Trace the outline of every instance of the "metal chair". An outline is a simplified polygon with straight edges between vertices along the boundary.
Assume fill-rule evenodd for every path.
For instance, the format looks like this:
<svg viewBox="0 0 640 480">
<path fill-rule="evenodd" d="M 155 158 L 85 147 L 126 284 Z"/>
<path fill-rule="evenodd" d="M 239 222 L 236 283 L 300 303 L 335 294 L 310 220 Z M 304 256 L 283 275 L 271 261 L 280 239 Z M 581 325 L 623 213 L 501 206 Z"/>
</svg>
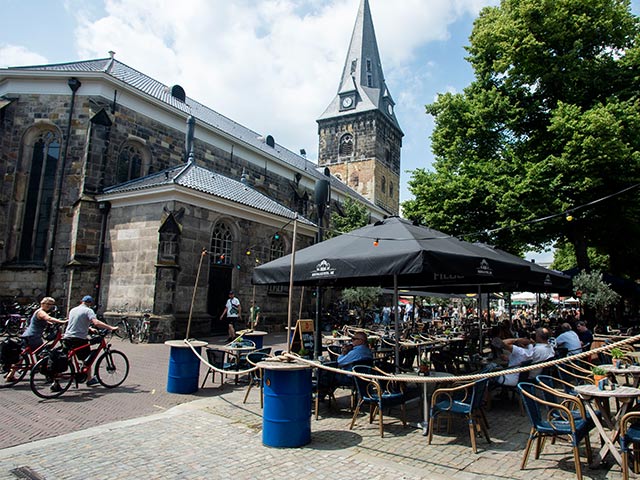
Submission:
<svg viewBox="0 0 640 480">
<path fill-rule="evenodd" d="M 589 439 L 589 422 L 584 413 L 577 419 L 569 407 L 565 405 L 548 401 L 544 399 L 547 390 L 528 382 L 523 382 L 518 385 L 524 405 L 530 419 L 532 426 L 521 464 L 521 470 L 525 468 L 526 464 L 534 439 L 536 440 L 536 447 L 535 458 L 538 459 L 543 447 L 543 440 L 547 437 L 555 438 L 560 437 L 569 437 L 573 450 L 576 472 L 578 480 L 582 480 L 582 473 L 579 454 L 579 443 L 584 440 L 589 464 L 591 460 L 591 447 Z M 583 408 L 581 403 L 574 403 L 578 409 Z"/>
<path fill-rule="evenodd" d="M 350 426 L 350 430 L 352 429 L 363 405 L 369 405 L 369 423 L 372 423 L 376 413 L 378 414 L 380 435 L 384 438 L 383 409 L 399 405 L 401 409 L 402 420 L 403 426 L 406 426 L 406 418 L 405 395 L 400 389 L 394 389 L 391 382 L 387 382 L 387 386 L 385 389 L 378 380 L 368 379 L 354 375 L 353 379 L 357 390 L 358 398 Z M 353 366 L 353 373 L 363 374 L 367 375 L 372 373 L 372 367 L 360 365 Z"/>
<path fill-rule="evenodd" d="M 591 416 L 584 406 L 583 400 L 577 394 L 573 385 L 555 377 L 547 375 L 538 375 L 535 380 L 544 391 L 543 398 L 549 402 L 562 404 L 569 407 L 575 419 L 586 418 L 589 423 L 589 430 L 596 427 Z M 601 420 L 602 413 L 596 409 L 595 413 Z"/>
<path fill-rule="evenodd" d="M 622 466 L 623 480 L 628 480 L 629 476 L 628 472 L 629 468 L 629 452 L 631 448 L 634 448 L 634 471 L 638 472 L 640 460 L 636 454 L 634 444 L 640 444 L 640 412 L 636 411 L 625 413 L 620 422 L 621 427 L 619 440 L 621 448 L 622 458 Z"/>
<path fill-rule="evenodd" d="M 462 416 L 468 419 L 472 450 L 477 454 L 476 436 L 478 429 L 484 434 L 487 442 L 491 443 L 486 420 L 483 409 L 483 403 L 486 389 L 488 383 L 488 379 L 482 379 L 474 382 L 456 387 L 439 389 L 434 392 L 432 396 L 429 425 L 428 444 L 431 444 L 434 428 L 434 424 L 440 415 L 449 417 L 448 430 L 450 430 L 450 420 L 451 416 Z"/>
<path fill-rule="evenodd" d="M 221 370 L 230 370 L 235 367 L 235 365 L 227 362 L 225 362 L 226 352 L 222 350 L 211 348 L 207 348 L 206 351 L 208 363 L 214 367 L 214 368 L 209 367 L 200 388 L 203 388 L 210 373 L 212 376 L 212 383 L 215 383 L 215 379 L 216 369 Z M 220 386 L 224 385 L 224 375 L 220 373 L 221 378 L 221 382 Z"/>
<path fill-rule="evenodd" d="M 263 378 L 262 371 L 260 368 L 249 373 L 249 383 L 242 403 L 245 404 L 251 390 L 254 386 L 260 389 L 260 407 L 263 408 Z M 247 364 L 254 367 L 260 362 L 269 356 L 271 348 L 260 349 L 264 351 L 258 351 L 250 352 L 246 357 Z"/>
</svg>

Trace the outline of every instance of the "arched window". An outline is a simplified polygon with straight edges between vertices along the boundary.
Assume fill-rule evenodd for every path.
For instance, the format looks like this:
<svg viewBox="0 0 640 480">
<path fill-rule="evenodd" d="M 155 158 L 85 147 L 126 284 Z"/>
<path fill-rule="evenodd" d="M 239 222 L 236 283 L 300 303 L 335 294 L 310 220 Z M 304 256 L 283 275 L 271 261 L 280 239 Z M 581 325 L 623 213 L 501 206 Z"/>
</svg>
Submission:
<svg viewBox="0 0 640 480">
<path fill-rule="evenodd" d="M 232 261 L 232 254 L 233 236 L 231 231 L 227 224 L 221 222 L 216 225 L 213 232 L 211 246 L 211 251 L 213 256 L 213 260 L 216 264 L 223 265 L 231 265 Z"/>
<path fill-rule="evenodd" d="M 339 146 L 339 156 L 351 156 L 353 152 L 353 135 L 348 133 L 343 135 L 340 139 Z"/>
<path fill-rule="evenodd" d="M 393 196 L 394 192 L 394 189 L 393 182 L 389 182 L 389 196 Z"/>
<path fill-rule="evenodd" d="M 118 159 L 116 175 L 116 183 L 118 184 L 141 177 L 143 174 L 143 169 L 146 163 L 145 159 L 149 156 L 144 146 L 137 142 L 129 141 L 123 147 L 120 152 Z"/>
<path fill-rule="evenodd" d="M 356 173 L 355 173 L 351 175 L 351 181 L 352 187 L 358 187 L 359 185 L 359 175 Z"/>
<path fill-rule="evenodd" d="M 273 238 L 271 242 L 269 253 L 269 261 L 271 261 L 284 256 L 285 252 L 285 245 L 283 240 L 281 236 L 277 238 Z"/>
<path fill-rule="evenodd" d="M 382 176 L 381 183 L 381 187 L 382 193 L 386 193 L 386 177 L 384 176 Z"/>
<path fill-rule="evenodd" d="M 27 181 L 18 260 L 24 262 L 40 262 L 44 260 L 47 249 L 47 239 L 51 221 L 55 191 L 55 181 L 58 162 L 60 158 L 60 138 L 54 131 L 49 130 L 39 133 L 32 145 L 27 145 L 25 150 L 31 155 Z"/>
</svg>

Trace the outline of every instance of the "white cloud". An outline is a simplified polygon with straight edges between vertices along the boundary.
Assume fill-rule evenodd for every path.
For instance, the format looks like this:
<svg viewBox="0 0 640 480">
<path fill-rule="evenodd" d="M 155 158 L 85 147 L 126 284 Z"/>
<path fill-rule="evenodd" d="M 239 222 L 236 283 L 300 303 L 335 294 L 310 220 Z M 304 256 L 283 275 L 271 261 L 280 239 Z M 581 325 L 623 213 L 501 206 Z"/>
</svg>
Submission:
<svg viewBox="0 0 640 480">
<path fill-rule="evenodd" d="M 189 96 L 263 134 L 272 134 L 278 142 L 294 150 L 305 147 L 311 159 L 317 156 L 317 134 L 315 120 L 323 111 L 335 94 L 360 0 L 262 0 L 258 1 L 194 0 L 175 2 L 168 0 L 106 0 L 102 18 L 82 11 L 78 15 L 77 44 L 82 58 L 106 57 L 109 50 L 117 51 L 116 58 L 164 83 L 182 85 Z M 410 71 L 410 62 L 416 50 L 429 41 L 448 38 L 447 27 L 459 17 L 477 11 L 478 3 L 465 0 L 432 0 L 427 9 L 423 0 L 403 0 L 399 7 L 397 2 L 371 0 L 371 7 L 384 67 L 391 90 L 401 109 L 405 101 L 410 108 L 420 110 L 429 99 L 419 99 L 414 91 L 401 92 L 407 79 L 409 88 L 416 87 L 415 76 L 427 73 Z"/>
<path fill-rule="evenodd" d="M 0 68 L 12 66 L 31 65 L 46 64 L 47 60 L 45 57 L 35 52 L 33 52 L 22 46 L 7 44 L 0 44 Z"/>
</svg>

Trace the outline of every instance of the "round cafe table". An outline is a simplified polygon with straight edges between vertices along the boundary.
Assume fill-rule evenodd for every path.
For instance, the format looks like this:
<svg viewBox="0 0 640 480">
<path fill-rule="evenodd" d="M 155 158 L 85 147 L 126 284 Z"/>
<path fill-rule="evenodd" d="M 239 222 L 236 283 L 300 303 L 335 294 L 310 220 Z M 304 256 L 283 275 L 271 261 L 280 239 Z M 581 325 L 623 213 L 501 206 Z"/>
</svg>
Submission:
<svg viewBox="0 0 640 480">
<path fill-rule="evenodd" d="M 640 389 L 626 386 L 618 386 L 613 390 L 600 390 L 598 386 L 594 385 L 577 385 L 574 390 L 585 400 L 585 408 L 589 413 L 603 441 L 603 445 L 596 458 L 593 463 L 594 466 L 600 464 L 609 451 L 620 466 L 622 463 L 622 459 L 620 454 L 615 445 L 620 433 L 620 421 L 621 419 L 636 399 L 640 398 Z M 605 407 L 605 402 L 608 402 L 610 398 L 616 398 L 620 403 L 620 407 L 613 418 L 609 414 L 609 409 Z M 611 432 L 608 435 L 602 423 L 596 414 L 592 404 L 596 406 L 602 414 L 602 419 Z"/>
<path fill-rule="evenodd" d="M 429 401 L 438 383 L 439 382 L 421 382 L 423 390 L 422 394 L 423 398 L 423 421 L 415 425 L 423 430 L 423 436 L 427 436 L 428 432 L 430 409 Z M 429 375 L 425 378 L 446 378 L 455 377 L 455 375 L 447 372 L 430 371 Z M 394 375 L 399 378 L 415 378 L 418 374 L 401 373 L 401 374 Z"/>
<path fill-rule="evenodd" d="M 625 376 L 627 379 L 629 375 L 633 377 L 632 387 L 637 388 L 640 382 L 640 366 L 634 365 L 628 365 L 625 367 L 618 368 L 613 364 L 603 364 L 599 366 L 608 373 L 606 374 L 612 374 L 618 376 Z"/>
</svg>

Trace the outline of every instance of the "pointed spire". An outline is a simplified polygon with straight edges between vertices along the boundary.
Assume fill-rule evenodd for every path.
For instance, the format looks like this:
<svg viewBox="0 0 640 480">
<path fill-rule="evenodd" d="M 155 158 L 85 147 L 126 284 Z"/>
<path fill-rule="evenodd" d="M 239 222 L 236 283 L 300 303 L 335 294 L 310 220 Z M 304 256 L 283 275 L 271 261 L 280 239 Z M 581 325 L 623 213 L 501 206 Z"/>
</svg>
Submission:
<svg viewBox="0 0 640 480">
<path fill-rule="evenodd" d="M 386 85 L 380 57 L 368 0 L 361 0 L 337 93 L 330 105 L 321 116 L 320 119 L 328 118 L 377 109 L 383 113 L 400 129 L 394 110 L 395 104 Z"/>
</svg>

